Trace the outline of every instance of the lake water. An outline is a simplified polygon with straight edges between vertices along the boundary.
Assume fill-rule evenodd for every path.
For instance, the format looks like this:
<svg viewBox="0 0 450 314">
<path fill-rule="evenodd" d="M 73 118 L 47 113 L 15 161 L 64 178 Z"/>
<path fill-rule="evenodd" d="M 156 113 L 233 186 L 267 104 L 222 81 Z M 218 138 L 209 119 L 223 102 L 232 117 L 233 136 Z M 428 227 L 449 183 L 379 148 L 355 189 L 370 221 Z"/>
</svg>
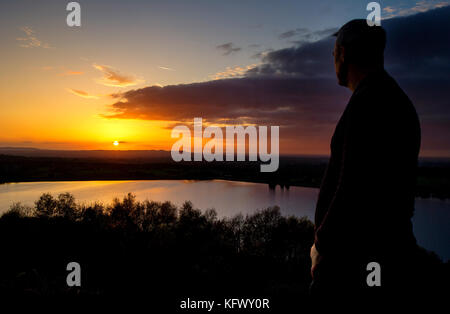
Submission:
<svg viewBox="0 0 450 314">
<path fill-rule="evenodd" d="M 0 214 L 8 209 L 12 203 L 19 201 L 23 204 L 32 206 L 42 193 L 49 192 L 55 196 L 60 193 L 69 192 L 73 194 L 78 201 L 90 203 L 96 201 L 107 203 L 111 202 L 114 197 L 123 197 L 127 192 L 132 192 L 136 195 L 138 200 L 170 201 L 179 206 L 186 200 L 192 201 L 195 207 L 203 210 L 215 207 L 220 218 L 224 216 L 229 217 L 239 213 L 245 214 L 274 205 L 280 206 L 282 213 L 286 215 L 305 216 L 313 220 L 318 191 L 314 188 L 292 187 L 288 190 L 278 188 L 271 191 L 267 184 L 250 183 L 220 180 L 197 181 L 177 180 L 156 180 L 154 181 L 88 181 L 54 182 L 10 183 L 0 185 Z M 413 220 L 414 232 L 419 244 L 427 249 L 435 251 L 444 260 L 450 259 L 450 230 L 449 226 L 450 218 L 450 201 L 445 201 L 434 199 L 418 199 L 416 201 L 416 210 Z"/>
</svg>

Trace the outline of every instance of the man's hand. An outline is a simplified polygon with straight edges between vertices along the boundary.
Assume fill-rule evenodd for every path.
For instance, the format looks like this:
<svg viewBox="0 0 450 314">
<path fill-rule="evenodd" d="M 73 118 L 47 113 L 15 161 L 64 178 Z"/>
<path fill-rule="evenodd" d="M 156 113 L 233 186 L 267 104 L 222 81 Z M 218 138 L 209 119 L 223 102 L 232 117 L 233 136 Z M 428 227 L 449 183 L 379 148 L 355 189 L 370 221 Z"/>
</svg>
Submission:
<svg viewBox="0 0 450 314">
<path fill-rule="evenodd" d="M 319 262 L 321 258 L 321 257 L 314 244 L 311 248 L 310 252 L 311 262 L 312 260 L 311 272 L 311 276 L 314 277 L 313 273 L 315 268 Z"/>
</svg>

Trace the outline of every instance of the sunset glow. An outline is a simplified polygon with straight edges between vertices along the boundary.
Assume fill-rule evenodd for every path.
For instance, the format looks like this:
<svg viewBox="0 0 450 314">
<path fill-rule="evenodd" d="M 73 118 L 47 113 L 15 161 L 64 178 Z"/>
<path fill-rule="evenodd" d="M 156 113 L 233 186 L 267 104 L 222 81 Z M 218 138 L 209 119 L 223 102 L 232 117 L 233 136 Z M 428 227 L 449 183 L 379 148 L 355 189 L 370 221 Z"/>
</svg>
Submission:
<svg viewBox="0 0 450 314">
<path fill-rule="evenodd" d="M 343 22 L 366 15 L 365 6 L 349 5 L 344 15 L 336 1 L 325 1 L 322 9 L 304 1 L 287 2 L 274 8 L 272 3 L 239 3 L 239 15 L 235 11 L 237 2 L 206 2 L 172 1 L 155 3 L 151 1 L 108 1 L 108 12 L 122 12 L 112 22 L 100 1 L 94 1 L 83 7 L 83 26 L 73 28 L 65 25 L 65 9 L 51 1 L 28 2 L 25 16 L 22 1 L 8 1 L 3 4 L 0 33 L 2 44 L 0 87 L 0 146 L 48 149 L 91 150 L 123 149 L 128 150 L 169 150 L 174 142 L 170 135 L 171 128 L 201 116 L 207 125 L 267 125 L 280 126 L 280 154 L 329 154 L 329 141 L 336 123 L 346 104 L 349 94 L 337 85 L 331 54 L 334 42 L 329 35 Z M 423 156 L 450 156 L 450 147 L 444 144 L 450 132 L 446 91 L 430 81 L 420 81 L 432 71 L 440 71 L 446 67 L 437 67 L 424 73 L 415 73 L 416 82 L 399 82 L 411 96 L 423 120 Z M 390 67 L 392 60 L 410 60 L 399 52 L 387 51 L 387 71 L 403 73 L 402 66 Z M 406 15 L 438 8 L 445 13 L 446 7 L 435 4 L 417 9 L 412 1 L 401 14 Z M 414 56 L 418 69 L 422 69 L 421 62 L 428 59 L 446 60 L 446 50 L 434 56 Z M 398 7 L 393 3 L 384 11 L 392 18 L 401 13 Z M 433 94 L 433 107 L 423 95 L 427 93 Z M 334 14 L 325 17 L 322 11 L 326 9 Z"/>
</svg>

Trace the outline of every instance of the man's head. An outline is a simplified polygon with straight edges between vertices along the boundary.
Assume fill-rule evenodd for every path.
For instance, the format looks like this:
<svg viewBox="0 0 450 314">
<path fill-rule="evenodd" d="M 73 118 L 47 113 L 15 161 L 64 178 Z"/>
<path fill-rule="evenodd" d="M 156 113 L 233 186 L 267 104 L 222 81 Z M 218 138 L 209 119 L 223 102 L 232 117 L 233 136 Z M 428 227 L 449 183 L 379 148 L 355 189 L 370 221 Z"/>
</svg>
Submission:
<svg viewBox="0 0 450 314">
<path fill-rule="evenodd" d="M 380 26 L 369 26 L 366 20 L 362 19 L 357 19 L 349 22 L 340 28 L 338 32 L 333 35 L 337 37 L 333 53 L 335 64 L 335 68 L 339 84 L 343 86 L 348 86 L 349 75 L 349 71 L 369 72 L 375 70 L 384 68 L 384 50 L 386 43 L 386 34 L 384 29 Z"/>
</svg>

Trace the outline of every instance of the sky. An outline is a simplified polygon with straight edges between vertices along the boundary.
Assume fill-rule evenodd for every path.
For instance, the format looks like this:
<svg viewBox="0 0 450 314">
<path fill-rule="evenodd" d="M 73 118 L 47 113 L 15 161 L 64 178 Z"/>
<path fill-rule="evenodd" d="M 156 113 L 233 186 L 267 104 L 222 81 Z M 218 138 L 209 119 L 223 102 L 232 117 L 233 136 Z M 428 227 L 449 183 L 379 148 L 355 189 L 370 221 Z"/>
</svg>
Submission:
<svg viewBox="0 0 450 314">
<path fill-rule="evenodd" d="M 81 27 L 69 27 L 66 23 L 68 1 L 17 0 L 0 2 L 1 73 L 0 78 L 0 146 L 31 147 L 50 149 L 170 149 L 175 140 L 169 136 L 174 125 L 192 123 L 195 117 L 202 117 L 208 125 L 248 124 L 280 126 L 280 154 L 329 154 L 329 143 L 334 127 L 350 96 L 349 91 L 337 85 L 331 55 L 334 42 L 330 35 L 348 20 L 367 17 L 367 1 L 299 1 L 234 0 L 220 1 L 187 0 L 177 1 L 99 0 L 81 1 Z M 382 25 L 387 29 L 386 69 L 396 78 L 415 104 L 422 124 L 422 143 L 421 156 L 450 156 L 450 40 L 450 1 L 379 1 L 382 9 Z"/>
</svg>

